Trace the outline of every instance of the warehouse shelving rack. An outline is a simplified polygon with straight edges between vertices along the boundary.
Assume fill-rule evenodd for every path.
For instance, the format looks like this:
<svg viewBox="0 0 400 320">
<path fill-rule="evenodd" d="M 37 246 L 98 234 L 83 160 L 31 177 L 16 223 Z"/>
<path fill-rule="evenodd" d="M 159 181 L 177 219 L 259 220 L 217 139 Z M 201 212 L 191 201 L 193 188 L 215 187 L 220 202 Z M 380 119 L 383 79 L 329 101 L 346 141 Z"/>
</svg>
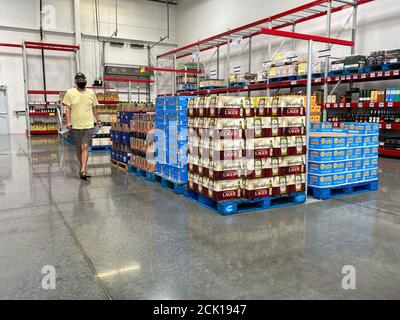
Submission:
<svg viewBox="0 0 400 320">
<path fill-rule="evenodd" d="M 46 99 L 48 95 L 58 95 L 63 91 L 51 90 L 46 90 L 46 88 L 43 90 L 33 90 L 29 89 L 29 71 L 27 61 L 27 49 L 34 49 L 55 51 L 70 52 L 75 54 L 75 60 L 77 64 L 76 53 L 80 48 L 79 46 L 62 44 L 39 42 L 24 41 L 21 46 L 22 50 L 23 68 L 24 78 L 25 100 L 26 119 L 27 133 L 28 136 L 33 135 L 39 135 L 58 134 L 58 130 L 48 131 L 31 131 L 31 115 L 29 112 L 29 108 L 33 103 L 30 102 L 29 97 L 31 95 L 44 95 L 44 104 L 46 108 L 50 105 L 57 106 L 59 102 L 57 101 L 50 102 Z M 51 119 L 54 118 L 54 123 L 57 123 L 56 115 L 50 114 L 46 117 Z M 77 69 L 78 71 L 78 65 L 76 65 Z M 45 77 L 45 73 L 42 75 Z"/>
<path fill-rule="evenodd" d="M 78 61 L 76 53 L 80 48 L 80 46 L 63 44 L 31 41 L 23 41 L 23 44 L 4 43 L 0 43 L 0 47 L 18 48 L 22 49 L 23 74 L 24 84 L 25 108 L 26 124 L 26 132 L 28 136 L 35 135 L 40 135 L 57 134 L 59 130 L 49 131 L 31 131 L 31 117 L 36 117 L 36 114 L 30 114 L 29 109 L 30 105 L 43 105 L 47 108 L 49 106 L 54 106 L 58 107 L 60 101 L 48 101 L 46 96 L 57 96 L 64 90 L 48 90 L 45 88 L 42 90 L 35 90 L 29 89 L 29 71 L 27 63 L 27 49 L 34 49 L 44 51 L 50 51 L 69 52 L 74 53 L 75 57 L 76 69 L 79 69 Z M 40 95 L 44 96 L 44 101 L 39 103 L 38 101 L 32 102 L 28 99 L 32 95 Z M 41 115 L 42 118 L 45 117 L 55 118 L 54 114 L 50 114 L 46 115 Z M 44 71 L 43 76 L 44 78 L 46 76 Z"/>
</svg>

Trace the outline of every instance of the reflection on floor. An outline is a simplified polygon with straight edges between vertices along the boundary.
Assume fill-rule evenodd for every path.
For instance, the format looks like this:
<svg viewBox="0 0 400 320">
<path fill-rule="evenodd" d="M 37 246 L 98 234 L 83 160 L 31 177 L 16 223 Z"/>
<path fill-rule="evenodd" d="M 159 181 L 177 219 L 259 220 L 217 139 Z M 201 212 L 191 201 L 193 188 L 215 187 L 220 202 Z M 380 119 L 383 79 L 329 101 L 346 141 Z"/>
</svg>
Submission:
<svg viewBox="0 0 400 320">
<path fill-rule="evenodd" d="M 79 170 L 73 149 L 54 140 L 29 141 L 23 135 L 11 136 L 0 136 L 0 249 L 1 299 L 280 299 L 311 299 L 367 299 L 400 298 L 400 185 L 400 160 L 380 159 L 381 183 L 379 192 L 328 201 L 314 201 L 303 205 L 229 217 L 223 217 L 210 212 L 156 185 L 110 168 L 108 153 L 96 153 L 91 156 L 89 167 L 93 177 L 91 182 L 82 182 L 76 177 Z M 356 271 L 356 290 L 342 290 L 342 268 L 347 265 L 354 266 Z M 54 266 L 56 273 L 56 289 L 44 290 L 42 268 L 47 265 Z"/>
</svg>

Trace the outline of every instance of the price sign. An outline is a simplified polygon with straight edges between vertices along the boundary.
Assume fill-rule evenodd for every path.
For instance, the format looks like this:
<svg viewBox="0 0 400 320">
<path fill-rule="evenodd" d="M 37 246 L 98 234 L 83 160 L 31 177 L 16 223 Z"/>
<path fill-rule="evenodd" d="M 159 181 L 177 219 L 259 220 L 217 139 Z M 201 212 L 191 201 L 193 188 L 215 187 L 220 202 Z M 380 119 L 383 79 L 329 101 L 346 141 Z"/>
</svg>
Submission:
<svg viewBox="0 0 400 320">
<path fill-rule="evenodd" d="M 388 107 L 392 108 L 393 106 L 393 102 L 389 102 L 388 105 Z"/>
<path fill-rule="evenodd" d="M 392 125 L 391 124 L 387 124 L 385 125 L 386 129 L 390 129 L 388 130 L 392 129 Z"/>
<path fill-rule="evenodd" d="M 379 108 L 383 108 L 384 107 L 384 103 L 380 102 L 382 103 L 379 103 Z"/>
<path fill-rule="evenodd" d="M 358 75 L 354 75 L 353 78 L 354 79 L 358 79 Z"/>
<path fill-rule="evenodd" d="M 366 79 L 367 75 L 366 77 L 366 74 L 362 74 L 361 77 L 362 79 Z"/>
<path fill-rule="evenodd" d="M 374 108 L 375 106 L 375 104 L 374 103 L 370 103 L 370 108 Z"/>
<path fill-rule="evenodd" d="M 335 103 L 333 107 L 336 108 L 339 106 Z"/>
<path fill-rule="evenodd" d="M 291 85 L 296 85 L 297 83 L 297 81 L 291 81 Z"/>
<path fill-rule="evenodd" d="M 393 74 L 395 75 L 393 76 L 398 76 L 400 72 L 399 70 L 395 70 Z"/>
<path fill-rule="evenodd" d="M 375 78 L 376 74 L 375 73 L 371 73 L 370 76 L 370 78 Z"/>
<path fill-rule="evenodd" d="M 339 107 L 342 108 L 344 107 L 344 104 L 342 103 L 340 103 Z"/>
<path fill-rule="evenodd" d="M 363 108 L 363 103 L 358 103 L 358 108 Z"/>
<path fill-rule="evenodd" d="M 347 77 L 343 76 L 342 75 L 341 80 L 346 80 L 346 78 Z"/>
<path fill-rule="evenodd" d="M 382 71 L 381 73 L 380 71 L 378 74 L 378 77 L 382 77 L 383 75 Z"/>
<path fill-rule="evenodd" d="M 321 78 L 317 78 L 316 77 L 315 82 L 321 82 Z"/>
<path fill-rule="evenodd" d="M 350 103 L 346 103 L 346 108 L 350 108 L 351 106 L 351 104 Z"/>
<path fill-rule="evenodd" d="M 347 75 L 349 76 L 346 76 L 346 80 L 350 80 L 351 79 L 351 75 Z"/>
<path fill-rule="evenodd" d="M 336 77 L 335 80 L 338 81 L 340 80 L 340 77 Z"/>
<path fill-rule="evenodd" d="M 385 74 L 386 77 L 390 76 L 390 71 L 386 71 Z"/>
</svg>

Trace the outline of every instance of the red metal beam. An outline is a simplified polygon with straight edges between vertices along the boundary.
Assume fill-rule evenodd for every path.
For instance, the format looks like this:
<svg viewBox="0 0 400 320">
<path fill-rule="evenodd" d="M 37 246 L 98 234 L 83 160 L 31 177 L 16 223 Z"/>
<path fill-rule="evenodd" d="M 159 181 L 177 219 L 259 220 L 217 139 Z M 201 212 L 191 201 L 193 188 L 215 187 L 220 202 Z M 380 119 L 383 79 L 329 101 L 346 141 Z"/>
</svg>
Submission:
<svg viewBox="0 0 400 320">
<path fill-rule="evenodd" d="M 22 46 L 18 44 L 4 43 L 0 43 L 0 46 L 5 47 L 12 47 L 21 48 Z"/>
<path fill-rule="evenodd" d="M 167 68 L 149 67 L 148 67 L 144 67 L 145 70 L 148 71 L 158 71 L 176 73 L 194 74 L 200 74 L 204 73 L 202 71 L 192 70 L 173 69 Z"/>
<path fill-rule="evenodd" d="M 103 81 L 108 81 L 125 82 L 142 83 L 154 83 L 154 80 L 136 79 L 117 78 L 116 78 L 107 77 L 103 79 L 105 80 Z"/>
<path fill-rule="evenodd" d="M 38 95 L 46 94 L 49 95 L 57 95 L 61 93 L 59 92 L 65 92 L 63 91 L 59 91 L 43 90 L 28 90 L 27 94 Z"/>
<path fill-rule="evenodd" d="M 292 32 L 264 28 L 259 32 L 262 34 L 277 36 L 291 38 L 303 40 L 312 40 L 318 42 L 334 44 L 346 46 L 354 46 L 354 42 L 340 39 L 330 38 L 318 36 Z"/>
<path fill-rule="evenodd" d="M 28 49 L 35 49 L 46 50 L 55 51 L 70 52 L 74 52 L 77 50 L 73 49 L 69 49 L 65 48 L 66 49 L 60 48 L 46 47 L 32 46 L 30 45 L 25 47 Z"/>
<path fill-rule="evenodd" d="M 31 45 L 41 47 L 54 47 L 63 48 L 74 49 L 78 50 L 80 47 L 75 45 L 71 45 L 52 43 L 38 42 L 26 41 L 25 44 L 27 45 Z"/>
</svg>

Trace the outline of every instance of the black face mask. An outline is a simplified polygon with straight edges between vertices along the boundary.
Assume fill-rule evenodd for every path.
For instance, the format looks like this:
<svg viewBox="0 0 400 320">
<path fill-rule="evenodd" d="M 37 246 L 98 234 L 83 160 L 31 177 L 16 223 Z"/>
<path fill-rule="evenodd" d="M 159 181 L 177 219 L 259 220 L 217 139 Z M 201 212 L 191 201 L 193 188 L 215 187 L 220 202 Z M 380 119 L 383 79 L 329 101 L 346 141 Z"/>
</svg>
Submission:
<svg viewBox="0 0 400 320">
<path fill-rule="evenodd" d="M 77 85 L 79 89 L 85 89 L 85 88 L 87 84 L 86 80 L 85 82 L 77 82 Z"/>
</svg>

